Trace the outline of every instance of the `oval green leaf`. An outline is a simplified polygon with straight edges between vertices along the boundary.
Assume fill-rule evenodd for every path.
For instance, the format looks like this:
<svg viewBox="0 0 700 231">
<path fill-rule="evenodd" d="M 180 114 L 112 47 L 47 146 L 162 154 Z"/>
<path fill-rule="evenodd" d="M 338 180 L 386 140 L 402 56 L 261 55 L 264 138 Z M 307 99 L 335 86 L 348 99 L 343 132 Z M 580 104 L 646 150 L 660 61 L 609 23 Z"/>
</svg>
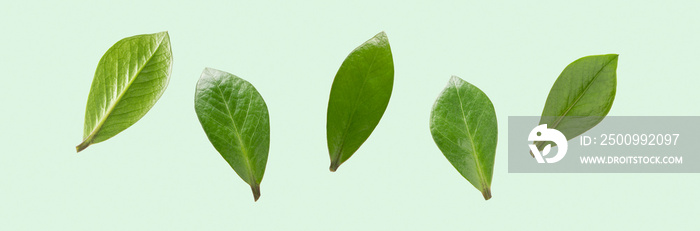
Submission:
<svg viewBox="0 0 700 231">
<path fill-rule="evenodd" d="M 618 58 L 618 54 L 608 54 L 583 57 L 569 64 L 562 72 L 552 87 L 546 101 L 539 124 L 547 124 L 547 127 L 559 130 L 570 140 L 592 128 L 602 121 L 611 109 L 616 94 L 616 73 Z M 547 144 L 556 145 L 554 142 L 534 142 L 540 150 Z"/>
<path fill-rule="evenodd" d="M 387 36 L 384 32 L 381 32 L 352 51 L 343 62 L 334 79 L 330 94 L 327 115 L 327 142 L 331 161 L 330 170 L 334 172 L 340 165 L 351 157 L 367 139 L 378 124 L 389 102 L 393 86 L 394 70 L 392 54 Z"/>
<path fill-rule="evenodd" d="M 260 184 L 263 177 L 268 156 L 270 139 L 269 116 L 266 104 L 262 97 L 252 84 L 232 74 L 207 67 L 203 72 L 197 84 L 195 99 L 195 109 L 201 124 L 208 138 L 215 148 L 234 170 L 252 189 L 255 202 L 260 196 Z"/>
<path fill-rule="evenodd" d="M 446 87 L 440 94 L 432 109 L 430 121 L 430 129 L 434 140 L 441 151 L 458 172 L 480 191 L 486 200 L 491 199 L 491 192 L 490 187 L 492 179 L 498 135 L 496 114 L 492 103 L 485 93 L 475 86 L 453 75 Z"/>
<path fill-rule="evenodd" d="M 172 53 L 168 32 L 159 33 L 139 35 L 122 39 L 112 46 L 103 56 L 99 62 L 91 87 L 87 103 L 85 117 L 83 142 L 76 147 L 78 153 L 90 145 L 104 141 L 112 137 L 131 126 L 144 116 L 148 112 L 161 96 L 168 85 L 172 67 Z"/>
</svg>

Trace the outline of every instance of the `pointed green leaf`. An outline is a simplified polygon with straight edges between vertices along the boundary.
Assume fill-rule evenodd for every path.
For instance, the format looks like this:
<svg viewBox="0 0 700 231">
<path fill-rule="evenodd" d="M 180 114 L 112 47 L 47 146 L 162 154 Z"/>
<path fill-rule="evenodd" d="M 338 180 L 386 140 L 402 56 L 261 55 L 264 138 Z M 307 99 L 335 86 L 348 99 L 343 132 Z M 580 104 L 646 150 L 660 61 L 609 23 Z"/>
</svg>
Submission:
<svg viewBox="0 0 700 231">
<path fill-rule="evenodd" d="M 434 141 L 451 164 L 456 168 L 458 172 L 480 191 L 486 200 L 491 198 L 490 186 L 492 178 L 498 134 L 497 127 L 497 120 L 494 108 L 487 95 L 475 86 L 453 75 L 446 87 L 440 94 L 434 105 L 431 113 L 430 128 Z"/>
<path fill-rule="evenodd" d="M 339 166 L 353 155 L 366 140 L 378 124 L 388 104 L 392 92 L 394 72 L 392 55 L 388 39 L 385 33 L 381 32 L 352 51 L 342 64 L 336 75 L 332 85 L 328 106 L 327 117 L 327 142 L 331 161 L 330 170 L 334 172 Z"/>
<path fill-rule="evenodd" d="M 616 73 L 618 58 L 618 54 L 609 54 L 583 57 L 573 62 L 566 67 L 555 82 L 551 89 L 546 101 L 539 124 L 547 124 L 547 127 L 559 130 L 570 140 L 592 128 L 604 119 L 612 107 L 616 91 Z M 539 141 L 535 143 L 540 150 L 548 143 L 555 147 L 556 143 Z"/>
<path fill-rule="evenodd" d="M 270 139 L 269 116 L 266 104 L 262 97 L 252 84 L 243 79 L 229 73 L 210 68 L 205 68 L 198 82 L 195 97 L 195 109 L 201 124 L 208 138 L 215 148 L 241 178 L 252 187 L 255 202 L 260 196 L 260 184 L 263 177 L 268 156 Z"/>
<path fill-rule="evenodd" d="M 90 91 L 86 109 L 83 142 L 76 147 L 78 153 L 90 145 L 109 139 L 134 124 L 148 112 L 164 92 L 168 84 L 172 67 L 172 54 L 168 32 L 159 32 L 161 33 L 139 35 L 122 39 L 115 44 L 103 55 L 97 67 Z"/>
</svg>

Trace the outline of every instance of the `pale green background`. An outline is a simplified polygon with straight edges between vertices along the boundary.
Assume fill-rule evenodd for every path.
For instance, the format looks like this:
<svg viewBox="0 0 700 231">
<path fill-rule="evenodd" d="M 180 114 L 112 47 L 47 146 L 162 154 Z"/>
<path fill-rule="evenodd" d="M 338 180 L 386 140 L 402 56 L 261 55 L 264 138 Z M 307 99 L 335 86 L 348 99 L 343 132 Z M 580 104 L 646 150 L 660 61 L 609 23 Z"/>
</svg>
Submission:
<svg viewBox="0 0 700 231">
<path fill-rule="evenodd" d="M 494 230 L 632 230 L 693 229 L 698 226 L 699 174 L 507 174 L 507 115 L 539 115 L 552 83 L 565 66 L 581 56 L 619 52 L 617 97 L 609 115 L 699 115 L 700 1 L 589 1 L 458 1 L 449 2 L 375 1 L 262 2 L 250 3 L 228 1 L 187 3 L 134 1 L 126 3 L 96 2 L 45 2 L 3 1 L 0 5 L 0 108 L 0 230 Z M 169 30 L 175 59 L 170 85 L 157 105 L 135 125 L 115 137 L 77 154 L 74 147 L 81 141 L 86 100 L 97 62 L 106 50 L 122 37 Z M 193 107 L 194 85 L 205 66 L 228 71 L 247 79 L 257 87 L 269 106 L 271 123 L 271 148 L 260 201 L 254 203 L 250 190 L 210 145 L 198 122 Z M 331 82 L 339 66 L 350 50 L 384 29 L 390 38 L 396 70 L 393 97 L 381 122 L 367 142 L 335 173 L 330 173 L 325 136 L 325 113 Z M 492 100 L 498 116 L 500 134 L 493 180 L 493 198 L 487 202 L 444 158 L 432 140 L 428 126 L 429 113 L 435 99 L 453 73 L 481 88 Z"/>
</svg>

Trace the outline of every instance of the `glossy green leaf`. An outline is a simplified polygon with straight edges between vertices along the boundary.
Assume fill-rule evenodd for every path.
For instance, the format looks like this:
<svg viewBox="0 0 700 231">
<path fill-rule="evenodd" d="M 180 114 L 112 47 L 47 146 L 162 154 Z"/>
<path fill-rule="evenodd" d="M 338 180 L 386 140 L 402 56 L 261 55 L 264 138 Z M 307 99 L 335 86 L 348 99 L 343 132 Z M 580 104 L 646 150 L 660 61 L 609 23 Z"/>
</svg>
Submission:
<svg viewBox="0 0 700 231">
<path fill-rule="evenodd" d="M 331 161 L 330 170 L 335 172 L 340 165 L 351 157 L 367 139 L 378 124 L 389 102 L 393 85 L 394 69 L 392 55 L 388 39 L 385 33 L 381 32 L 352 51 L 342 64 L 336 75 L 332 85 L 328 106 L 327 117 L 327 142 Z"/>
<path fill-rule="evenodd" d="M 495 110 L 487 95 L 475 86 L 453 75 L 446 87 L 440 94 L 432 109 L 430 121 L 430 129 L 434 140 L 441 151 L 458 172 L 480 191 L 486 200 L 491 198 L 491 185 L 498 134 Z"/>
<path fill-rule="evenodd" d="M 547 124 L 547 127 L 559 130 L 570 140 L 592 128 L 604 119 L 612 107 L 616 91 L 616 73 L 618 58 L 618 54 L 608 54 L 583 57 L 573 62 L 566 67 L 555 82 L 547 98 L 539 124 Z M 547 144 L 556 145 L 556 143 L 539 141 L 535 143 L 540 151 Z"/>
<path fill-rule="evenodd" d="M 260 196 L 260 184 L 264 174 L 269 150 L 270 135 L 269 116 L 266 104 L 262 97 L 252 84 L 232 74 L 207 67 L 203 72 L 198 82 L 195 97 L 195 109 L 201 124 L 208 138 L 215 148 L 241 178 L 251 186 L 256 202 Z"/>
<path fill-rule="evenodd" d="M 83 142 L 76 147 L 78 153 L 90 145 L 104 141 L 112 137 L 131 126 L 146 114 L 158 100 L 165 90 L 168 84 L 172 67 L 172 54 L 168 32 L 159 32 L 161 33 L 139 35 L 122 39 L 112 46 L 99 61 L 89 94 L 85 116 L 84 133 Z"/>
</svg>

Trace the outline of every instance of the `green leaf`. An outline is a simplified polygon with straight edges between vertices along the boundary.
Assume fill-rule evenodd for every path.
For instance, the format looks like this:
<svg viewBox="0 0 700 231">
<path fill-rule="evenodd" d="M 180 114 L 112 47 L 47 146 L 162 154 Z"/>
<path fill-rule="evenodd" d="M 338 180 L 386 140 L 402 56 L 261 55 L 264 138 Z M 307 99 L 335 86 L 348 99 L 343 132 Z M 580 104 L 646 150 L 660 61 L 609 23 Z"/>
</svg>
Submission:
<svg viewBox="0 0 700 231">
<path fill-rule="evenodd" d="M 198 82 L 195 97 L 195 109 L 201 124 L 208 138 L 215 148 L 241 178 L 252 187 L 255 202 L 260 196 L 260 184 L 264 174 L 269 150 L 270 135 L 269 116 L 266 104 L 262 97 L 252 84 L 232 74 L 207 67 L 203 72 Z"/>
<path fill-rule="evenodd" d="M 168 32 L 159 32 L 161 33 L 139 35 L 122 39 L 115 44 L 103 55 L 97 67 L 90 91 L 86 109 L 83 142 L 76 147 L 78 153 L 90 145 L 104 141 L 114 136 L 134 124 L 148 112 L 164 92 L 168 84 L 172 67 L 172 54 Z"/>
<path fill-rule="evenodd" d="M 394 70 L 392 54 L 387 36 L 383 31 L 376 35 L 352 51 L 342 64 L 336 75 L 331 88 L 327 114 L 327 142 L 331 161 L 330 170 L 334 172 L 340 165 L 351 157 L 367 139 L 378 124 L 389 102 L 393 85 Z"/>
<path fill-rule="evenodd" d="M 608 54 L 606 55 L 586 56 L 573 62 L 566 67 L 555 82 L 547 98 L 539 124 L 547 124 L 548 128 L 556 129 L 561 132 L 570 140 L 592 128 L 602 121 L 611 109 L 616 94 L 616 73 L 618 58 L 618 54 Z M 555 143 L 538 141 L 533 143 L 541 150 L 547 144 L 557 145 Z"/>
<path fill-rule="evenodd" d="M 431 113 L 430 128 L 434 141 L 451 164 L 456 168 L 458 172 L 480 191 L 486 200 L 491 198 L 490 186 L 492 178 L 498 134 L 496 113 L 493 106 L 487 95 L 475 86 L 453 75 L 446 87 L 440 94 L 434 105 Z"/>
</svg>

